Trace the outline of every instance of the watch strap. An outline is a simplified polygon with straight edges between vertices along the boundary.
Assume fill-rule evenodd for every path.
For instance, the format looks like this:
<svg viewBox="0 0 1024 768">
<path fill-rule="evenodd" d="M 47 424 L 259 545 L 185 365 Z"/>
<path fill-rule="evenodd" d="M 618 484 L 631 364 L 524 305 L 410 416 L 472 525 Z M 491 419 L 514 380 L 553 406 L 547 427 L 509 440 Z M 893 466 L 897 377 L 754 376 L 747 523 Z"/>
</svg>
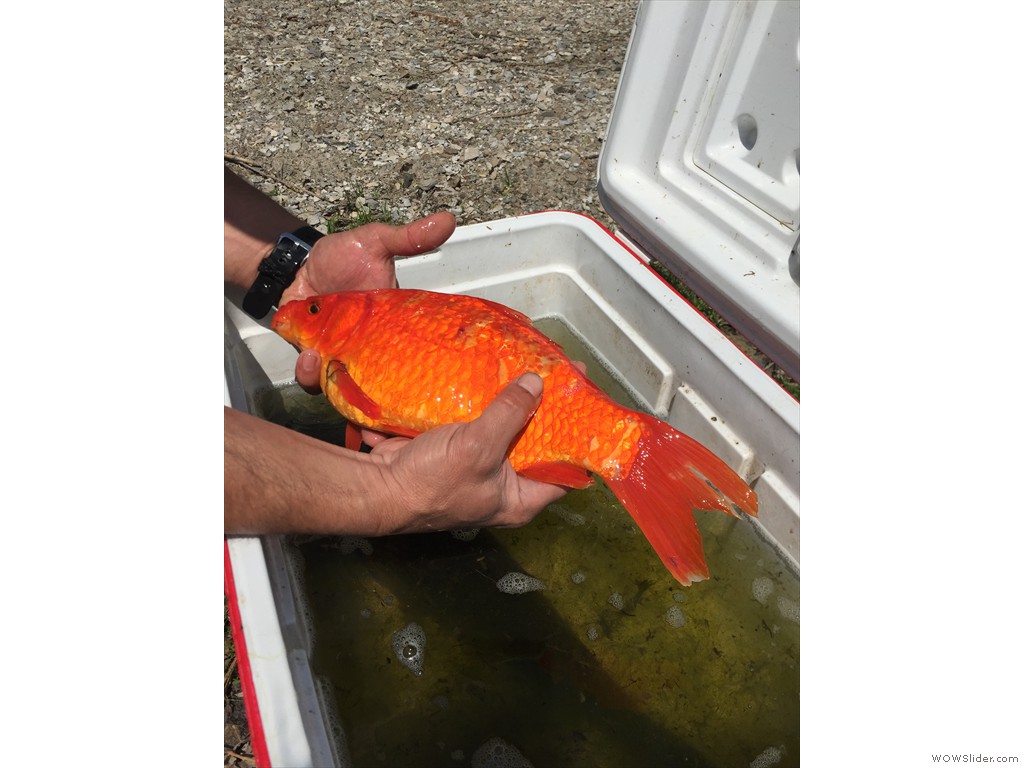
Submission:
<svg viewBox="0 0 1024 768">
<path fill-rule="evenodd" d="M 291 232 L 282 233 L 270 255 L 261 261 L 256 279 L 243 300 L 243 309 L 254 318 L 261 319 L 273 308 L 277 306 L 284 291 L 294 280 L 296 273 L 308 257 L 313 245 L 324 235 L 311 226 L 304 226 Z"/>
</svg>

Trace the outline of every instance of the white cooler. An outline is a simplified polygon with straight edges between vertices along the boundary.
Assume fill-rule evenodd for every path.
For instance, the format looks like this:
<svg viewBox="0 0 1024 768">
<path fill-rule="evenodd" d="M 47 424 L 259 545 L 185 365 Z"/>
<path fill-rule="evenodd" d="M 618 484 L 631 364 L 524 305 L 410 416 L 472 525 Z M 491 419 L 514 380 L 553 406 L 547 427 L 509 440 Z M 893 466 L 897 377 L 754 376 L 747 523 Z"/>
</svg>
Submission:
<svg viewBox="0 0 1024 768">
<path fill-rule="evenodd" d="M 599 166 L 598 190 L 605 207 L 623 229 L 613 234 L 588 217 L 566 212 L 547 212 L 461 227 L 439 251 L 396 262 L 401 286 L 475 295 L 511 306 L 535 318 L 556 316 L 581 336 L 642 406 L 707 445 L 750 482 L 761 500 L 757 526 L 797 569 L 799 564 L 799 404 L 646 265 L 653 258 L 666 265 L 795 378 L 799 376 L 799 4 L 772 2 L 641 2 Z M 307 637 L 279 538 L 228 537 L 225 547 L 226 588 L 256 759 L 260 766 L 334 765 L 339 762 L 309 660 Z M 225 403 L 250 411 L 254 391 L 294 381 L 295 350 L 227 298 L 225 302 Z"/>
</svg>

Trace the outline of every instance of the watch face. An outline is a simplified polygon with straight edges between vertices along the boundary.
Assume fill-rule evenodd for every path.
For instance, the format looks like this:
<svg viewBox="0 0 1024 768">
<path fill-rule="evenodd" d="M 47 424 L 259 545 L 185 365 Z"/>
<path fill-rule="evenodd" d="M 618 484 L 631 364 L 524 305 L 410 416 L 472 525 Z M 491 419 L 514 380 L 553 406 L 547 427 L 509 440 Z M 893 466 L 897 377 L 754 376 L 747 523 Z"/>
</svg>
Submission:
<svg viewBox="0 0 1024 768">
<path fill-rule="evenodd" d="M 304 226 L 292 232 L 282 234 L 304 248 L 308 254 L 314 244 L 324 236 L 321 232 L 310 226 Z"/>
</svg>

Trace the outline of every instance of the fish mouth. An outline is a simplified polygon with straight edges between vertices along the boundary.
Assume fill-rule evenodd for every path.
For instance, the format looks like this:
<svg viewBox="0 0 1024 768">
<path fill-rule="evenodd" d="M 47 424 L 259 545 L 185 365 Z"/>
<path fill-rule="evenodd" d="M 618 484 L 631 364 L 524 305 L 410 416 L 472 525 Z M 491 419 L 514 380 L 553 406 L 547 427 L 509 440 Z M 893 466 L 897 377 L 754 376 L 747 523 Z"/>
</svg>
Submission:
<svg viewBox="0 0 1024 768">
<path fill-rule="evenodd" d="M 290 329 L 290 324 L 287 319 L 282 316 L 280 312 L 277 312 L 272 319 L 270 326 L 273 331 L 283 335 Z"/>
<path fill-rule="evenodd" d="M 272 319 L 270 325 L 271 329 L 287 341 L 294 343 L 298 342 L 293 325 L 290 318 L 283 311 L 279 310 Z"/>
</svg>

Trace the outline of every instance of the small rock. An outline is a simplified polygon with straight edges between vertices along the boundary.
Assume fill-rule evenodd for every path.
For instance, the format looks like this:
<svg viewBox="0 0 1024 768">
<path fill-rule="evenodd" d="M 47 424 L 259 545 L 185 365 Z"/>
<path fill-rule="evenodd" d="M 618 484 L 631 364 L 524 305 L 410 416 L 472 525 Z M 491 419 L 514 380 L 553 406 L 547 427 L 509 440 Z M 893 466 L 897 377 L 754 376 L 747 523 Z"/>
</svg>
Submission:
<svg viewBox="0 0 1024 768">
<path fill-rule="evenodd" d="M 237 747 L 243 739 L 239 727 L 233 723 L 227 723 L 224 728 L 224 744 L 232 748 Z"/>
</svg>

